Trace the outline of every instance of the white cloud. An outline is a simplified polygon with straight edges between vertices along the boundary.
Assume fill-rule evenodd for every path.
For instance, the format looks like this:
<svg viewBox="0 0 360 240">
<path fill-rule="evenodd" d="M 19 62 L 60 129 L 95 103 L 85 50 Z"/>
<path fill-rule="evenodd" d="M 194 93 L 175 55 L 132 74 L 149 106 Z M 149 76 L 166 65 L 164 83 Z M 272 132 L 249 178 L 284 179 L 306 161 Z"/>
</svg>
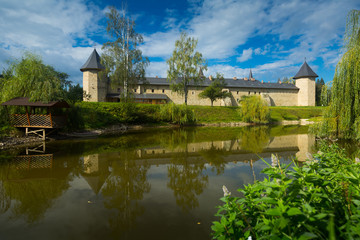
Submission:
<svg viewBox="0 0 360 240">
<path fill-rule="evenodd" d="M 247 49 L 244 49 L 241 56 L 237 58 L 237 61 L 240 62 L 244 62 L 252 58 L 253 53 L 253 49 L 251 48 Z M 254 50 L 257 52 L 259 52 L 259 50 L 257 49 Z"/>
<path fill-rule="evenodd" d="M 180 30 L 185 28 L 193 36 L 198 39 L 198 49 L 206 58 L 226 62 L 231 56 L 240 55 L 237 62 L 244 62 L 256 56 L 265 56 L 271 62 L 258 65 L 259 71 L 265 71 L 283 73 L 279 71 L 291 72 L 286 70 L 301 65 L 305 57 L 310 62 L 320 58 L 324 61 L 325 66 L 334 67 L 340 55 L 338 50 L 342 44 L 342 37 L 345 29 L 346 15 L 349 10 L 360 8 L 360 2 L 352 0 L 339 1 L 335 0 L 325 1 L 297 0 L 287 1 L 281 0 L 269 1 L 265 0 L 245 1 L 219 0 L 206 0 L 202 1 L 191 1 L 190 12 L 194 15 L 191 19 L 180 26 L 173 26 L 168 30 L 151 34 L 147 36 L 143 50 L 150 56 L 161 57 L 165 58 L 169 56 L 174 47 L 174 42 L 179 36 Z M 250 44 L 259 44 L 251 41 L 255 38 L 265 37 L 270 41 L 263 46 L 248 46 Z M 248 44 L 246 49 L 243 48 L 244 44 Z M 233 75 L 236 73 L 235 67 Z"/>
<path fill-rule="evenodd" d="M 53 65 L 57 70 L 66 72 L 70 74 L 70 78 L 78 83 L 81 82 L 81 73 L 79 69 L 93 50 L 87 46 L 94 45 L 93 37 L 93 33 L 99 31 L 97 23 L 102 16 L 101 10 L 94 6 L 86 5 L 86 1 L 78 0 L 69 1 L 65 0 L 54 1 L 56 0 L 31 1 L 13 0 L 1 3 L 0 14 L 0 33 L 1 31 L 0 45 L 2 49 L 2 53 L 5 53 L 6 58 L 17 58 L 21 56 L 25 50 L 30 50 L 42 56 L 46 64 Z M 6 67 L 6 63 L 0 58 L 0 65 L 2 68 Z M 80 47 L 78 41 L 81 41 L 81 45 L 85 45 L 86 47 Z"/>
<path fill-rule="evenodd" d="M 166 78 L 167 76 L 167 69 L 168 67 L 165 61 L 160 61 L 162 62 L 150 62 L 150 65 L 147 67 L 146 72 L 146 76 L 149 77 L 153 77 L 157 76 L 159 77 Z"/>
</svg>

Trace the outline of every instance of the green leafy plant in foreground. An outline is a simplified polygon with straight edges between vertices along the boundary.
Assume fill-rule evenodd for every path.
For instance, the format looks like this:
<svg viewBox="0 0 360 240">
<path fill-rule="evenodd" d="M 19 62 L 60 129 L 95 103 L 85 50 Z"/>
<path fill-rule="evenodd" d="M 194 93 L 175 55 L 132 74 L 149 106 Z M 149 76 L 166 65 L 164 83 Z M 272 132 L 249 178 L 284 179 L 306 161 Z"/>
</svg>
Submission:
<svg viewBox="0 0 360 240">
<path fill-rule="evenodd" d="M 360 239 L 360 168 L 359 159 L 354 160 L 347 158 L 343 150 L 334 144 L 328 145 L 322 143 L 321 150 L 302 166 L 270 166 L 262 171 L 268 176 L 262 181 L 258 181 L 239 190 L 245 197 L 235 197 L 228 194 L 225 187 L 224 196 L 221 200 L 225 203 L 220 208 L 216 216 L 221 217 L 220 221 L 212 222 L 213 239 L 340 239 Z"/>
</svg>

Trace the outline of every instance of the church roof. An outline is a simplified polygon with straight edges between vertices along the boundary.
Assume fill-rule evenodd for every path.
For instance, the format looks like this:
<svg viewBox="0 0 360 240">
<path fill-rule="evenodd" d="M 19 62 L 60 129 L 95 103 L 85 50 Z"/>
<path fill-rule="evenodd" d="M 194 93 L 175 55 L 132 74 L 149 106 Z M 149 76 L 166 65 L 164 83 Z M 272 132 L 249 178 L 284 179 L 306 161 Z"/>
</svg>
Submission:
<svg viewBox="0 0 360 240">
<path fill-rule="evenodd" d="M 252 70 L 250 68 L 249 79 L 253 78 Z"/>
<path fill-rule="evenodd" d="M 306 61 L 305 61 L 298 72 L 295 76 L 294 79 L 305 77 L 315 77 L 315 78 L 319 76 L 310 68 L 310 67 L 307 63 Z"/>
<path fill-rule="evenodd" d="M 80 69 L 82 72 L 86 70 L 100 70 L 105 69 L 105 67 L 101 65 L 100 61 L 100 57 L 97 52 L 95 48 L 92 53 L 84 65 Z"/>
<path fill-rule="evenodd" d="M 298 90 L 298 89 L 294 84 L 282 83 L 268 83 L 262 82 L 258 80 L 245 80 L 244 78 L 235 80 L 232 78 L 228 79 L 224 79 L 226 84 L 225 88 L 248 88 L 255 89 L 253 88 L 260 89 L 279 89 Z M 170 85 L 166 78 L 155 78 L 147 77 L 146 79 L 146 83 L 139 83 L 142 84 L 149 85 L 166 86 Z M 191 86 L 197 86 L 206 87 L 210 85 L 212 81 L 207 78 L 203 81 L 203 83 L 196 85 L 192 83 L 188 84 Z"/>
</svg>

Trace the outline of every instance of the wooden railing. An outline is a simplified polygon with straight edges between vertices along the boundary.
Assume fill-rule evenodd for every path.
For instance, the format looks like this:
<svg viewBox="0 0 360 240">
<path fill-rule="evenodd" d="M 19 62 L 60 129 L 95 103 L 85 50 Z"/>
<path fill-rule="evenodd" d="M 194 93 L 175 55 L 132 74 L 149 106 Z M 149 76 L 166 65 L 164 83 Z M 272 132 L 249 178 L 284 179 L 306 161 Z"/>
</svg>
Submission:
<svg viewBox="0 0 360 240">
<path fill-rule="evenodd" d="M 10 119 L 12 126 L 17 127 L 25 127 L 46 128 L 59 128 L 65 126 L 66 122 L 66 116 L 52 116 L 51 114 L 47 115 L 33 114 L 12 114 L 11 116 L 10 114 Z"/>
<path fill-rule="evenodd" d="M 13 159 L 13 162 L 17 169 L 25 169 L 44 168 L 52 168 L 53 158 L 53 154 L 44 154 L 42 155 L 26 155 L 18 156 Z"/>
</svg>

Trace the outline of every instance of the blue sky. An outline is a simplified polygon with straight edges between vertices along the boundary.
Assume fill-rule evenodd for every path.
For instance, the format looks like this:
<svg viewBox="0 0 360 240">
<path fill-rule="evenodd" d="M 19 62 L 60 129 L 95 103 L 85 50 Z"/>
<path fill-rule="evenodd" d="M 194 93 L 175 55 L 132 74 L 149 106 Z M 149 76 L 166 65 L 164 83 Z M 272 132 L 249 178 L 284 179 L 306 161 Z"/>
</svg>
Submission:
<svg viewBox="0 0 360 240">
<path fill-rule="evenodd" d="M 155 76 L 166 77 L 166 60 L 171 55 L 175 41 L 183 30 L 198 40 L 198 49 L 208 61 L 208 70 L 205 75 L 212 75 L 219 72 L 230 78 L 235 76 L 239 78 L 248 76 L 250 67 L 256 79 L 267 81 L 275 81 L 279 78 L 295 76 L 305 58 L 314 71 L 327 82 L 332 80 L 336 64 L 341 57 L 347 12 L 353 9 L 360 9 L 360 0 L 327 0 L 323 1 L 307 0 L 291 0 L 287 1 L 277 0 L 190 0 L 186 1 L 146 0 L 127 1 L 127 14 L 135 20 L 136 30 L 144 36 L 144 43 L 141 47 L 144 56 L 150 57 L 150 65 L 147 69 L 147 76 Z M 122 2 L 117 0 L 97 1 L 73 0 L 0 0 L 0 71 L 7 66 L 7 60 L 21 57 L 25 50 L 30 50 L 42 56 L 45 63 L 52 65 L 58 70 L 68 73 L 75 83 L 82 83 L 82 74 L 79 70 L 95 46 L 101 54 L 101 46 L 107 41 L 105 13 L 110 5 L 122 9 Z"/>
</svg>

